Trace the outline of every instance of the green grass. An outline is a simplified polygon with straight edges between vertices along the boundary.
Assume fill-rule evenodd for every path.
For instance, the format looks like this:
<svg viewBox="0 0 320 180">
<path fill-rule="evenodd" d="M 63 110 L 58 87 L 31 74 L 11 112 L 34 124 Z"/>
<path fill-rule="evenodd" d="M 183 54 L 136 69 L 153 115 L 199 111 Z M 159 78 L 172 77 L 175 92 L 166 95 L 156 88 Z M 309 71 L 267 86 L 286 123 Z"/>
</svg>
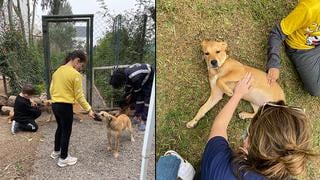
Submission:
<svg viewBox="0 0 320 180">
<path fill-rule="evenodd" d="M 156 154 L 158 159 L 166 150 L 172 149 L 177 151 L 197 168 L 206 143 L 213 119 L 225 104 L 229 98 L 225 97 L 201 120 L 195 129 L 186 129 L 186 123 L 192 119 L 209 96 L 210 87 L 209 87 L 205 62 L 201 59 L 200 48 L 200 42 L 204 39 L 222 40 L 228 42 L 229 48 L 229 55 L 243 63 L 264 70 L 266 61 L 266 48 L 268 35 L 275 23 L 287 15 L 294 7 L 297 2 L 296 0 L 263 0 L 257 1 L 241 0 L 237 1 L 231 0 L 197 1 L 187 0 L 183 1 L 159 0 L 157 4 L 157 107 L 157 122 L 156 135 L 157 147 Z M 281 56 L 282 60 L 281 74 L 279 82 L 285 91 L 288 104 L 301 106 L 306 108 L 308 116 L 313 122 L 313 142 L 315 150 L 320 151 L 320 98 L 310 96 L 303 87 L 292 64 L 282 50 Z M 228 130 L 230 145 L 235 148 L 239 146 L 242 131 L 250 122 L 241 120 L 234 115 Z M 305 179 L 317 179 L 320 175 L 320 171 L 317 167 L 318 161 L 313 160 L 308 166 L 308 171 Z M 242 101 L 239 106 L 236 113 L 245 110 L 251 110 L 248 102 Z"/>
</svg>

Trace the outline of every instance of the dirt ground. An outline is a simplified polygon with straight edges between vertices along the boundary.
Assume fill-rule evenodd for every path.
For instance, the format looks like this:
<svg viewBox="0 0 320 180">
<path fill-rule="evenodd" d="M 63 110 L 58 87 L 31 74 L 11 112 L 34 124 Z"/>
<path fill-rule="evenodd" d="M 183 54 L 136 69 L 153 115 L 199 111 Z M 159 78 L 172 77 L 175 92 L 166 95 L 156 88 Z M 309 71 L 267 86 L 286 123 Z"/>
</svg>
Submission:
<svg viewBox="0 0 320 180">
<path fill-rule="evenodd" d="M 15 135 L 11 134 L 10 129 L 11 125 L 7 123 L 5 116 L 0 116 L 0 179 L 111 179 L 139 179 L 140 175 L 141 160 L 141 156 L 144 134 L 140 132 L 135 128 L 134 134 L 135 142 L 130 142 L 129 133 L 124 133 L 121 139 L 120 146 L 120 155 L 117 160 L 113 157 L 111 152 L 106 150 L 107 142 L 107 138 L 105 122 L 99 122 L 90 120 L 86 120 L 81 123 L 75 119 L 73 125 L 73 129 L 69 146 L 69 153 L 79 159 L 76 165 L 64 168 L 60 168 L 56 165 L 57 161 L 50 158 L 50 154 L 53 149 L 54 134 L 56 127 L 56 121 L 46 122 L 48 115 L 45 111 L 38 121 L 39 129 L 37 133 L 20 132 Z M 148 179 L 155 179 L 155 164 L 154 143 L 153 143 L 148 166 Z"/>
</svg>

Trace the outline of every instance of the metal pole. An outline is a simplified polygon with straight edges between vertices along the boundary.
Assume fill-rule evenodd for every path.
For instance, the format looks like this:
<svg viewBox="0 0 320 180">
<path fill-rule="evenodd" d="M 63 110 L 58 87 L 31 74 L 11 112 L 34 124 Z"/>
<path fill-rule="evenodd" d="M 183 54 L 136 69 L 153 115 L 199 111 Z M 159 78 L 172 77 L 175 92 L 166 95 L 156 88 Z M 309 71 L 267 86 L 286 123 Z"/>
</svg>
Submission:
<svg viewBox="0 0 320 180">
<path fill-rule="evenodd" d="M 90 18 L 90 40 L 89 55 L 90 59 L 89 64 L 89 70 L 88 74 L 91 76 L 92 72 L 93 62 L 93 22 L 94 18 L 93 20 L 93 14 Z M 89 88 L 90 86 L 89 97 L 89 102 L 92 106 L 92 86 L 94 82 L 92 82 L 92 76 L 91 78 L 90 76 L 90 80 L 89 83 L 90 81 Z"/>
<path fill-rule="evenodd" d="M 154 75 L 153 82 L 151 96 L 149 106 L 148 114 L 147 119 L 146 130 L 144 136 L 144 142 L 142 152 L 142 161 L 140 175 L 140 180 L 144 180 L 147 179 L 147 171 L 149 156 L 153 138 L 155 129 L 155 77 Z"/>
<path fill-rule="evenodd" d="M 49 38 L 48 23 L 45 17 L 43 15 L 42 17 L 42 22 L 43 40 L 44 53 L 45 67 L 45 75 L 47 87 L 47 95 L 48 99 L 51 99 L 51 97 L 49 89 L 51 80 L 50 77 L 50 72 L 51 68 L 50 63 L 50 49 Z"/>
</svg>

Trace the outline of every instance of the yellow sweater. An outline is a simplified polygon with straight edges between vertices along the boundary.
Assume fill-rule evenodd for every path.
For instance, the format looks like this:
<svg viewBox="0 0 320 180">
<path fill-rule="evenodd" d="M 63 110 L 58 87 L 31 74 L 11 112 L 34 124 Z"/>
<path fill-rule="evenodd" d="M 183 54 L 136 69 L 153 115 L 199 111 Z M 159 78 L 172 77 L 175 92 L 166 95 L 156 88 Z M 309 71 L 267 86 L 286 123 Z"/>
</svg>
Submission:
<svg viewBox="0 0 320 180">
<path fill-rule="evenodd" d="M 316 36 L 320 36 L 320 0 L 300 0 L 298 4 L 292 12 L 286 17 L 280 23 L 282 31 L 289 37 L 286 40 L 287 44 L 291 47 L 295 49 L 310 49 L 315 47 L 311 42 L 317 39 Z"/>
<path fill-rule="evenodd" d="M 51 83 L 50 88 L 51 101 L 54 103 L 56 102 L 73 104 L 77 101 L 82 107 L 84 110 L 88 111 L 92 108 L 91 107 L 85 98 L 82 89 L 82 77 L 80 73 L 75 69 L 71 66 L 67 65 L 60 66 L 53 74 Z"/>
</svg>

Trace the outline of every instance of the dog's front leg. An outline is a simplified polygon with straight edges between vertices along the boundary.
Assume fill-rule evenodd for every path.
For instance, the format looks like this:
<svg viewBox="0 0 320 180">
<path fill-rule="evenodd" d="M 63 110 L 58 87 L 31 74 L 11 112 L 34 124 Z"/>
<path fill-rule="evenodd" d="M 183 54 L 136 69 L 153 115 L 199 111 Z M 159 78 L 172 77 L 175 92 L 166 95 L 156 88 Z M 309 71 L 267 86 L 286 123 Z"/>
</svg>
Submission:
<svg viewBox="0 0 320 180">
<path fill-rule="evenodd" d="M 83 122 L 84 117 L 82 113 L 81 112 L 78 114 L 79 120 L 79 122 Z"/>
<path fill-rule="evenodd" d="M 233 90 L 229 88 L 226 84 L 226 83 L 223 78 L 219 78 L 217 81 L 217 85 L 223 92 L 224 93 L 231 97 L 233 94 Z"/>
<path fill-rule="evenodd" d="M 210 96 L 206 102 L 199 110 L 195 117 L 189 122 L 186 124 L 187 128 L 191 128 L 195 127 L 198 122 L 210 109 L 222 99 L 223 92 L 216 86 L 213 86 L 211 92 Z"/>
<path fill-rule="evenodd" d="M 115 149 L 113 155 L 116 159 L 119 155 L 119 144 L 120 136 L 120 132 L 116 132 L 115 137 Z"/>
<path fill-rule="evenodd" d="M 52 115 L 53 117 L 52 113 L 52 111 L 49 116 L 49 117 L 46 122 L 50 122 L 52 119 Z"/>
<path fill-rule="evenodd" d="M 217 85 L 223 92 L 229 96 L 232 96 L 233 94 L 233 89 L 232 89 L 226 84 L 228 83 L 237 82 L 243 78 L 244 72 L 241 70 L 234 70 L 223 76 L 217 79 Z"/>
<path fill-rule="evenodd" d="M 111 133 L 109 129 L 107 132 L 107 137 L 108 141 L 107 148 L 108 151 L 111 150 L 111 145 L 112 147 L 111 140 Z"/>
</svg>

